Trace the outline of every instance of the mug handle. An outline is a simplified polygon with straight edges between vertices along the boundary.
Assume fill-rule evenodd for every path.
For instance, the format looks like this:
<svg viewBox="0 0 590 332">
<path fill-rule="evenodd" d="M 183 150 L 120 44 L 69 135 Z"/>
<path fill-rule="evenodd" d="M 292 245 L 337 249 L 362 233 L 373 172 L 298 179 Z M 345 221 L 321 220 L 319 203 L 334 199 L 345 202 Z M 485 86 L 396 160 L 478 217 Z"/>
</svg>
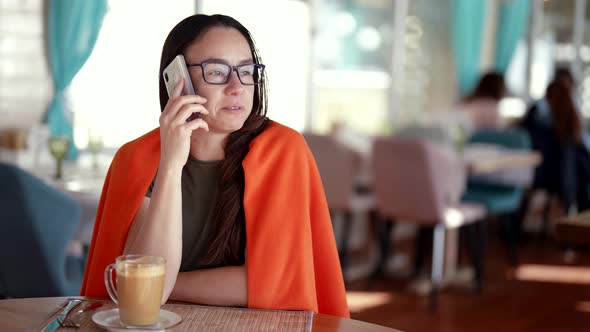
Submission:
<svg viewBox="0 0 590 332">
<path fill-rule="evenodd" d="M 115 265 L 116 264 L 110 264 L 105 268 L 104 277 L 104 282 L 108 293 L 113 302 L 118 305 L 118 293 L 113 281 L 113 271 L 116 270 Z"/>
</svg>

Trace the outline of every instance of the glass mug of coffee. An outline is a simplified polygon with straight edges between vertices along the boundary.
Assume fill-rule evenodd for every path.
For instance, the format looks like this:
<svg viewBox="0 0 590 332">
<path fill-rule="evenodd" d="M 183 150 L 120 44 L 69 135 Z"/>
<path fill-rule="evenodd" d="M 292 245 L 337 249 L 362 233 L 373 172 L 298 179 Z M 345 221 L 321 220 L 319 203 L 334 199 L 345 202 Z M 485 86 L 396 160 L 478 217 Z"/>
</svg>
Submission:
<svg viewBox="0 0 590 332">
<path fill-rule="evenodd" d="M 116 263 L 107 266 L 104 273 L 104 280 L 106 288 L 112 300 L 118 305 L 121 324 L 132 326 L 145 326 L 154 324 L 158 321 L 164 284 L 165 267 L 166 261 L 162 257 L 139 255 L 124 255 L 116 258 Z M 116 288 L 113 281 L 113 271 L 116 271 Z"/>
</svg>

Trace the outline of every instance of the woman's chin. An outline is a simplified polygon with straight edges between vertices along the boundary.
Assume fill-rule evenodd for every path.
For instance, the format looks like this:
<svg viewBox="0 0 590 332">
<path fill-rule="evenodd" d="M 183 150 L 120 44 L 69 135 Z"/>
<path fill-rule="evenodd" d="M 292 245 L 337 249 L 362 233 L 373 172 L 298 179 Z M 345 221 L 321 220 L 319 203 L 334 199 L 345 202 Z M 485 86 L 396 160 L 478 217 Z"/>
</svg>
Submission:
<svg viewBox="0 0 590 332">
<path fill-rule="evenodd" d="M 237 123 L 227 123 L 220 126 L 210 127 L 210 132 L 220 133 L 226 134 L 230 134 L 239 130 L 243 127 L 244 123 L 244 121 Z"/>
</svg>

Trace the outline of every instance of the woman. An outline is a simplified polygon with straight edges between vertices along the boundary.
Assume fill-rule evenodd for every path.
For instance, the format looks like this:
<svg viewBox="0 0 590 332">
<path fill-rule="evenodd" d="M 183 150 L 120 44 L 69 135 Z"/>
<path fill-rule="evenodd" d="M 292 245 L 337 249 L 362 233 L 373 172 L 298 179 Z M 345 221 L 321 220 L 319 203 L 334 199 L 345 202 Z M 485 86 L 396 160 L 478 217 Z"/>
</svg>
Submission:
<svg viewBox="0 0 590 332">
<path fill-rule="evenodd" d="M 302 136 L 298 133 L 266 118 L 266 90 L 262 65 L 249 31 L 233 18 L 220 15 L 194 15 L 180 22 L 170 33 L 164 44 L 160 66 L 160 73 L 177 54 L 183 54 L 197 95 L 179 96 L 183 83 L 178 85 L 169 99 L 161 75 L 159 87 L 162 111 L 159 128 L 122 147 L 111 165 L 101 199 L 82 290 L 84 296 L 106 296 L 102 280 L 103 269 L 119 255 L 130 253 L 164 256 L 167 262 L 163 303 L 168 299 L 215 305 L 244 306 L 259 308 L 307 310 L 348 317 L 343 283 L 328 211 L 316 166 Z M 186 121 L 196 111 L 202 117 Z"/>
<path fill-rule="evenodd" d="M 554 80 L 548 85 L 546 92 L 546 97 L 552 119 L 554 133 L 561 144 L 582 144 L 582 125 L 581 120 L 575 106 L 572 96 L 570 87 L 566 82 L 559 80 Z"/>
<path fill-rule="evenodd" d="M 533 101 L 527 111 L 519 122 L 518 126 L 530 132 L 539 129 L 545 129 L 553 127 L 551 111 L 550 111 L 547 99 L 549 90 L 546 90 L 546 94 L 543 98 Z M 575 80 L 568 68 L 556 68 L 553 79 L 548 88 L 555 90 L 556 83 L 564 86 L 557 88 L 561 90 L 563 88 L 569 90 L 568 95 L 573 99 L 565 101 L 567 105 L 571 104 L 574 109 L 576 108 L 573 98 L 575 94 Z"/>
<path fill-rule="evenodd" d="M 578 112 L 573 98 L 571 81 L 560 79 L 555 79 L 548 86 L 546 92 L 546 98 L 551 117 L 552 131 L 555 146 L 554 150 L 557 157 L 545 154 L 543 160 L 544 164 L 558 164 L 554 167 L 549 169 L 548 174 L 539 174 L 549 179 L 539 179 L 539 181 L 558 181 L 558 188 L 561 192 L 561 198 L 566 212 L 572 204 L 576 204 L 578 212 L 590 208 L 590 199 L 588 191 L 588 185 L 590 181 L 590 158 L 583 144 L 583 125 L 581 116 Z M 554 168 L 559 170 L 559 176 L 555 176 L 557 172 L 552 172 Z M 546 142 L 549 138 L 541 138 Z"/>
</svg>

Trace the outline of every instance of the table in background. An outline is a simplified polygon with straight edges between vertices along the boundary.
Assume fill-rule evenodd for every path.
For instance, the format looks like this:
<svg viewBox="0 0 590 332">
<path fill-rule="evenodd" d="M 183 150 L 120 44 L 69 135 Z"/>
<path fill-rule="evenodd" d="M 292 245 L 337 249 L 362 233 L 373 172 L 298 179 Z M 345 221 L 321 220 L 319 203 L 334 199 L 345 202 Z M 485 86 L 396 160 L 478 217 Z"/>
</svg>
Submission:
<svg viewBox="0 0 590 332">
<path fill-rule="evenodd" d="M 532 169 L 541 163 L 542 159 L 540 152 L 531 150 L 509 149 L 501 146 L 489 144 L 469 144 L 464 147 L 461 155 L 467 170 L 468 174 L 472 175 L 481 174 L 487 174 L 502 171 L 506 171 L 521 168 L 527 168 Z"/>
<path fill-rule="evenodd" d="M 67 297 L 49 297 L 47 298 L 36 298 L 16 299 L 0 300 L 0 330 L 23 330 L 34 331 L 46 323 L 69 298 Z M 329 331 L 355 331 L 378 332 L 395 332 L 396 330 L 360 321 L 321 314 L 314 314 L 312 322 L 312 331 L 328 332 Z M 175 331 L 184 331 L 182 323 L 174 328 L 171 328 Z M 193 305 L 194 310 L 202 310 L 203 306 Z M 207 307 L 207 309 L 215 310 L 215 307 Z M 80 297 L 78 298 L 93 300 L 89 298 Z M 220 311 L 228 308 L 219 308 Z M 243 309 L 247 312 L 251 309 Z"/>
</svg>

